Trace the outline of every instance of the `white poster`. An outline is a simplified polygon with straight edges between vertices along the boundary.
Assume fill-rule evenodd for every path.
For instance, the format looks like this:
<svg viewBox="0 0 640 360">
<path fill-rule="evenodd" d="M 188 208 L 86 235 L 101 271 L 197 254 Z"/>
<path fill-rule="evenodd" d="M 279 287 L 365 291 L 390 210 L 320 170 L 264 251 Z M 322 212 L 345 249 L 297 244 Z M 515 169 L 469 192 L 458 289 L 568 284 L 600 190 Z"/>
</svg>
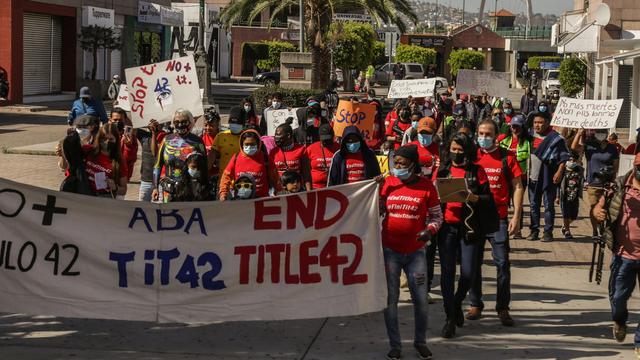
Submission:
<svg viewBox="0 0 640 360">
<path fill-rule="evenodd" d="M 5 312 L 87 318 L 188 323 L 197 322 L 298 319 L 356 315 L 381 310 L 387 306 L 386 285 L 378 213 L 378 193 L 375 181 L 363 182 L 287 196 L 242 201 L 159 204 L 113 200 L 47 190 L 0 179 L 0 309 Z"/>
<path fill-rule="evenodd" d="M 151 119 L 155 119 L 160 123 L 172 120 L 173 114 L 177 109 L 182 108 L 189 110 L 196 117 L 203 114 L 202 100 L 193 56 L 187 56 L 152 64 L 126 69 L 125 73 L 129 88 L 132 121 L 135 128 L 147 126 Z"/>
<path fill-rule="evenodd" d="M 489 96 L 498 97 L 508 97 L 509 93 L 510 77 L 509 73 L 492 71 L 476 70 L 460 69 L 457 76 L 456 83 L 456 93 L 461 94 L 465 93 L 473 95 L 482 95 L 485 91 Z"/>
<path fill-rule="evenodd" d="M 635 155 L 621 154 L 620 156 L 617 177 L 625 175 L 631 170 L 635 167 L 634 166 L 633 164 L 635 159 Z"/>
<path fill-rule="evenodd" d="M 121 84 L 119 90 L 117 97 L 116 102 L 113 107 L 118 107 L 126 111 L 131 111 L 130 94 L 129 96 L 128 88 L 126 84 Z"/>
<path fill-rule="evenodd" d="M 276 128 L 280 125 L 285 123 L 288 117 L 293 117 L 293 122 L 291 125 L 293 129 L 298 129 L 299 125 L 297 117 L 297 108 L 293 108 L 289 110 L 288 108 L 283 108 L 285 109 L 271 110 L 266 111 L 267 134 L 274 137 Z"/>
<path fill-rule="evenodd" d="M 421 98 L 424 97 L 433 97 L 436 84 L 436 78 L 431 78 L 429 79 L 401 80 L 392 80 L 387 97 L 390 99 L 404 99 L 409 96 Z"/>
<path fill-rule="evenodd" d="M 560 127 L 594 129 L 610 129 L 615 128 L 616 122 L 623 103 L 623 99 L 609 100 L 589 100 L 561 97 L 556 108 L 553 116 L 551 125 Z"/>
</svg>

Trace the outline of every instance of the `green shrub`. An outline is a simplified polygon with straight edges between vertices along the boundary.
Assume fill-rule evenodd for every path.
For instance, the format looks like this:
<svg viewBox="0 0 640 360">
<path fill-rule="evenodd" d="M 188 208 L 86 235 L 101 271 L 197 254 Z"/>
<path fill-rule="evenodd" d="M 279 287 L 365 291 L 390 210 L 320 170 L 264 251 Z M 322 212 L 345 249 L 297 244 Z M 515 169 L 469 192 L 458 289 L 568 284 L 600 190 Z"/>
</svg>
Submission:
<svg viewBox="0 0 640 360">
<path fill-rule="evenodd" d="M 583 90 L 585 84 L 587 72 L 587 66 L 583 61 L 577 58 L 566 58 L 561 63 L 559 71 L 560 71 L 559 78 L 561 89 L 567 97 L 573 97 L 581 91 Z"/>
<path fill-rule="evenodd" d="M 528 68 L 531 70 L 536 70 L 540 69 L 540 63 L 543 62 L 555 62 L 559 63 L 561 62 L 563 58 L 558 56 L 532 56 L 534 57 L 529 57 L 527 61 Z"/>
<path fill-rule="evenodd" d="M 268 102 L 274 93 L 280 93 L 283 97 L 283 104 L 291 108 L 305 106 L 307 98 L 314 96 L 319 98 L 324 94 L 324 90 L 310 89 L 291 89 L 278 86 L 265 86 L 255 90 L 252 95 L 252 99 L 254 102 L 257 112 L 261 113 L 264 108 L 268 106 Z"/>
<path fill-rule="evenodd" d="M 283 52 L 293 52 L 297 50 L 296 46 L 288 42 L 281 41 L 275 40 L 270 41 L 261 42 L 267 46 L 267 54 L 266 58 L 262 58 L 256 62 L 257 67 L 261 69 L 272 71 L 280 67 L 280 54 Z"/>
<path fill-rule="evenodd" d="M 376 60 L 376 44 L 377 42 L 375 32 L 371 24 L 367 24 L 355 22 L 335 22 L 330 25 L 330 30 L 327 36 L 333 43 L 333 60 L 337 67 L 343 70 L 354 70 L 359 71 L 365 69 Z M 384 55 L 384 46 L 382 52 Z"/>
<path fill-rule="evenodd" d="M 387 63 L 389 59 L 385 54 L 385 43 L 380 41 L 376 41 L 374 44 L 374 50 L 373 63 L 374 67 L 376 67 L 380 65 L 383 65 Z"/>
<path fill-rule="evenodd" d="M 485 59 L 483 52 L 472 50 L 462 49 L 452 51 L 448 60 L 448 64 L 450 65 L 451 69 L 451 73 L 453 76 L 457 76 L 459 69 L 475 69 L 479 70 L 483 68 L 484 59 Z"/>
<path fill-rule="evenodd" d="M 411 45 L 400 44 L 397 46 L 395 60 L 396 61 L 408 63 L 419 63 L 423 65 L 425 69 L 429 66 L 427 65 L 435 64 L 437 52 L 433 49 L 419 46 Z"/>
</svg>

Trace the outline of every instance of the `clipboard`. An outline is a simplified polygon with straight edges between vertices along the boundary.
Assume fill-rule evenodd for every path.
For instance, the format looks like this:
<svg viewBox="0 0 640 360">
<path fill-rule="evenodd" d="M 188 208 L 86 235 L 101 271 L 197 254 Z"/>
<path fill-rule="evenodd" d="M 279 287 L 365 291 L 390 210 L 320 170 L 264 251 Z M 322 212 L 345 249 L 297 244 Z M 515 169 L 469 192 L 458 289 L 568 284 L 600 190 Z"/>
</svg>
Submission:
<svg viewBox="0 0 640 360">
<path fill-rule="evenodd" d="M 468 187 L 467 180 L 464 178 L 437 178 L 436 182 L 436 186 L 440 199 L 440 203 L 459 202 L 466 202 L 467 197 L 469 192 Z"/>
</svg>

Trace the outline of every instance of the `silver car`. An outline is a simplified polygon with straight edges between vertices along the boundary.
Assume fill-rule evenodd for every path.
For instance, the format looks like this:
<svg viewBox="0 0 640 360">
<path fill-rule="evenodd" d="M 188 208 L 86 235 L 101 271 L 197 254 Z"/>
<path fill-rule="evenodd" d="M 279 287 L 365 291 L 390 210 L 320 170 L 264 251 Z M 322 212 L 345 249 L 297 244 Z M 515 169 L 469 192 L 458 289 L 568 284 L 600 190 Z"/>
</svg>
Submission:
<svg viewBox="0 0 640 360">
<path fill-rule="evenodd" d="M 373 83 L 380 85 L 389 85 L 394 78 L 393 69 L 396 63 L 388 63 L 381 66 L 376 69 L 374 75 Z M 418 63 L 401 63 L 405 70 L 405 74 L 404 79 L 421 79 L 425 77 L 425 71 L 423 65 Z"/>
</svg>

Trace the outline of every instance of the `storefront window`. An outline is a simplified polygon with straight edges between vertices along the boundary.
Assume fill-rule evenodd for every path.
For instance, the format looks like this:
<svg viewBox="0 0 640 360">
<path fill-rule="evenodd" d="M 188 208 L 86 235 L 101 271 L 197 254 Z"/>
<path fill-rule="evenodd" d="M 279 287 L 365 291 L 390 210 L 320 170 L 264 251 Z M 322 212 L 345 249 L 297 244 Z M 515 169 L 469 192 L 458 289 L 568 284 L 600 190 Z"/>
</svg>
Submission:
<svg viewBox="0 0 640 360">
<path fill-rule="evenodd" d="M 161 41 L 162 43 L 161 35 L 158 33 L 145 31 L 141 32 L 136 31 L 134 34 L 134 44 L 135 48 L 134 57 L 135 64 L 142 65 L 160 61 L 162 57 L 161 48 Z"/>
</svg>

